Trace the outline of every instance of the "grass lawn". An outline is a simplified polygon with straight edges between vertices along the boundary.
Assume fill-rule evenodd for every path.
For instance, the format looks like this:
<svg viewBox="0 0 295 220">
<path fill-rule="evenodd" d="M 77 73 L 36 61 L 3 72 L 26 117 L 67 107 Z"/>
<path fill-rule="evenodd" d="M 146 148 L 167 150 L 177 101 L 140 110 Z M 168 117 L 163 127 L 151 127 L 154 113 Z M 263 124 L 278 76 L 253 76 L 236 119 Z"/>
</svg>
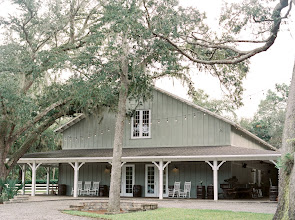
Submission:
<svg viewBox="0 0 295 220">
<path fill-rule="evenodd" d="M 209 220 L 271 220 L 274 216 L 271 214 L 266 214 L 243 212 L 222 211 L 218 210 L 202 210 L 194 209 L 162 208 L 158 208 L 160 209 L 150 211 L 130 213 L 113 215 L 101 215 L 97 214 L 78 211 L 63 211 L 63 213 L 74 215 L 91 217 L 96 218 L 110 219 L 119 220 L 136 220 L 140 219 L 149 220 L 171 220 L 186 219 Z"/>
</svg>

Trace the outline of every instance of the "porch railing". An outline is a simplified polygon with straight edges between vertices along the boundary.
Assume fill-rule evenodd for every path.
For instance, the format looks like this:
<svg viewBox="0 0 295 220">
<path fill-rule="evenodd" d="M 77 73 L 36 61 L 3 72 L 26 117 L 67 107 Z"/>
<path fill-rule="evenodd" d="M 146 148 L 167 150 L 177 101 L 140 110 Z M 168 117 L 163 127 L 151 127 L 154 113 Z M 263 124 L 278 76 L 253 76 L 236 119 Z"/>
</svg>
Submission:
<svg viewBox="0 0 295 220">
<path fill-rule="evenodd" d="M 44 184 L 36 184 L 36 192 L 34 193 L 39 194 L 46 194 L 47 190 L 47 185 L 46 183 Z M 49 193 L 52 193 L 50 192 L 55 191 L 57 193 L 58 188 L 58 184 L 50 184 L 49 187 Z M 27 194 L 31 193 L 32 189 L 32 184 L 26 184 L 25 187 L 25 193 Z M 21 188 L 18 192 L 18 194 L 22 194 L 23 189 Z M 16 186 L 20 186 L 20 184 L 16 184 Z"/>
</svg>

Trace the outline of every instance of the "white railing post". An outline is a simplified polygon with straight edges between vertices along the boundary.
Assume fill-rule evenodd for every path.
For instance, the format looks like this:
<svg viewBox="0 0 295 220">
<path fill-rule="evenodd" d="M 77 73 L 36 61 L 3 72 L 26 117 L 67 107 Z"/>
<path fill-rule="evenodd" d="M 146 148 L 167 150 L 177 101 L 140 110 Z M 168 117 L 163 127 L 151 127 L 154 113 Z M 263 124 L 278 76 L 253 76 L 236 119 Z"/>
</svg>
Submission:
<svg viewBox="0 0 295 220">
<path fill-rule="evenodd" d="M 49 195 L 49 191 L 50 177 L 50 167 L 48 167 L 46 168 L 47 176 L 46 187 L 46 191 L 47 195 Z"/>
</svg>

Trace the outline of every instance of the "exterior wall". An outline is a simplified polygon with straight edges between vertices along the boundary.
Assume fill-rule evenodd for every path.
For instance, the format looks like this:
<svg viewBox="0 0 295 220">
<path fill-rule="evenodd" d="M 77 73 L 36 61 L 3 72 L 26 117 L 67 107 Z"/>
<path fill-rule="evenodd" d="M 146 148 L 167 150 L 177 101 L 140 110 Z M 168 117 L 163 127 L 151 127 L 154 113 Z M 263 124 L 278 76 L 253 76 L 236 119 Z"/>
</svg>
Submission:
<svg viewBox="0 0 295 220">
<path fill-rule="evenodd" d="M 243 184 L 254 183 L 254 179 L 253 172 L 251 172 L 252 169 L 261 170 L 261 185 L 264 187 L 269 187 L 270 185 L 270 180 L 272 181 L 272 185 L 277 185 L 278 183 L 278 171 L 273 164 L 257 161 L 247 161 L 245 162 L 232 162 L 232 175 L 237 177 L 239 183 Z M 242 165 L 243 163 L 247 164 L 246 168 L 243 168 Z M 257 182 L 257 178 L 258 178 L 256 173 L 256 184 Z"/>
<path fill-rule="evenodd" d="M 247 148 L 256 149 L 265 149 L 269 150 L 269 148 L 262 144 L 261 144 L 256 140 L 242 132 L 232 126 L 231 133 L 231 145 L 234 146 Z"/>
<path fill-rule="evenodd" d="M 181 189 L 185 181 L 192 181 L 191 198 L 196 198 L 196 186 L 199 185 L 202 180 L 204 187 L 213 184 L 213 172 L 211 168 L 207 163 L 203 162 L 183 162 L 181 163 L 172 163 L 168 165 L 168 186 L 173 186 L 175 181 L 181 181 Z M 110 185 L 110 172 L 105 170 L 105 167 L 109 164 L 105 163 L 86 163 L 80 168 L 79 175 L 79 180 L 84 182 L 85 181 L 100 181 L 100 185 Z M 70 165 L 66 164 L 60 164 L 59 180 L 59 184 L 67 184 L 67 195 L 70 195 L 73 185 L 73 169 Z M 135 165 L 135 185 L 142 185 L 142 197 L 146 196 L 145 195 L 145 163 L 129 163 Z M 218 178 L 219 182 L 218 186 L 222 183 L 224 179 L 227 179 L 231 177 L 231 163 L 227 162 L 220 167 Z M 175 165 L 178 168 L 176 172 L 174 169 Z M 221 192 L 220 188 L 218 192 Z"/>
<path fill-rule="evenodd" d="M 110 171 L 106 170 L 106 166 L 110 166 L 109 165 L 108 163 L 86 163 L 80 168 L 79 173 L 79 181 L 100 181 L 100 185 L 109 185 L 110 181 Z M 71 195 L 71 192 L 73 187 L 74 175 L 74 171 L 70 164 L 60 164 L 59 167 L 59 184 L 66 184 L 67 186 L 67 195 Z"/>
<path fill-rule="evenodd" d="M 130 119 L 126 119 L 125 125 L 124 144 L 124 148 L 157 147 L 169 147 L 192 146 L 207 146 L 230 145 L 230 133 L 231 126 L 227 123 L 210 115 L 204 113 L 180 101 L 158 91 L 154 90 L 153 99 L 146 102 L 137 108 L 138 110 L 142 109 L 151 110 L 151 118 L 152 122 L 151 129 L 151 138 L 141 139 L 131 139 L 131 130 Z M 90 116 L 74 125 L 64 131 L 62 149 L 84 149 L 107 148 L 112 148 L 113 142 L 115 123 L 115 115 L 112 113 L 105 113 L 100 117 Z M 135 107 L 135 104 L 130 104 L 130 108 Z"/>
</svg>

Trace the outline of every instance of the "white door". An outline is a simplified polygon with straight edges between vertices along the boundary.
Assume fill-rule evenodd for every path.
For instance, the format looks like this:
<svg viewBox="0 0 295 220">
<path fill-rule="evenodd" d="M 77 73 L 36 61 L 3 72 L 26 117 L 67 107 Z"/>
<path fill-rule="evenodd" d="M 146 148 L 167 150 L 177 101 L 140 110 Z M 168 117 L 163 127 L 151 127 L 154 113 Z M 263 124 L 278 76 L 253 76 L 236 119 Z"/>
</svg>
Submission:
<svg viewBox="0 0 295 220">
<path fill-rule="evenodd" d="M 159 183 L 158 176 L 158 168 L 154 165 L 147 164 L 146 166 L 145 173 L 145 196 L 148 197 L 154 197 L 158 196 L 158 181 Z"/>
<path fill-rule="evenodd" d="M 133 195 L 133 187 L 135 183 L 135 165 L 124 165 L 122 168 L 122 175 L 121 192 L 121 196 L 125 196 L 132 197 Z"/>
<path fill-rule="evenodd" d="M 159 195 L 159 171 L 157 167 L 154 165 L 148 164 L 146 165 L 145 174 L 145 196 L 148 197 L 158 197 Z M 164 197 L 168 197 L 168 184 L 167 186 L 168 180 L 168 166 L 164 169 L 163 176 L 163 195 Z"/>
</svg>

